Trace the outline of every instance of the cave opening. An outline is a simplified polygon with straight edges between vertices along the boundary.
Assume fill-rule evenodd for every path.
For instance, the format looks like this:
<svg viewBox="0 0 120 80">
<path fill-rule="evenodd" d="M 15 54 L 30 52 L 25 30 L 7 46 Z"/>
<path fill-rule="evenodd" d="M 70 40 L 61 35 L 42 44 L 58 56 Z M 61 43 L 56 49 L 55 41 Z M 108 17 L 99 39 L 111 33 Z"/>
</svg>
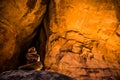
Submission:
<svg viewBox="0 0 120 80">
<path fill-rule="evenodd" d="M 44 62 L 45 56 L 46 50 L 45 52 L 46 45 L 46 41 L 47 39 L 44 26 L 44 22 L 42 21 L 40 25 L 38 27 L 36 35 L 33 40 L 30 46 L 31 47 L 35 47 L 37 52 L 38 55 L 39 53 L 40 57 L 40 61 L 42 62 L 43 66 L 44 69 Z"/>
<path fill-rule="evenodd" d="M 36 48 L 37 54 L 41 55 L 40 56 L 40 61 L 41 61 L 43 65 L 43 70 L 44 68 L 44 63 L 45 55 L 46 51 L 45 53 L 46 41 L 47 39 L 44 27 L 44 25 L 43 20 L 38 26 L 35 31 L 35 35 L 33 39 L 32 40 L 32 41 L 29 46 L 25 46 L 25 43 L 24 45 L 23 43 L 24 47 L 23 45 L 22 47 L 21 51 L 22 49 L 20 56 L 19 54 L 19 59 L 20 63 L 19 66 L 22 65 L 26 64 L 26 60 L 27 62 L 26 58 L 26 54 L 29 48 L 34 47 Z"/>
<path fill-rule="evenodd" d="M 49 22 L 49 13 L 48 15 L 49 10 L 49 6 L 50 0 L 46 0 L 42 2 L 43 5 L 43 3 L 47 4 L 45 13 L 44 14 L 42 18 L 42 22 L 41 20 L 40 23 L 34 31 L 35 35 L 33 39 L 32 38 L 32 42 L 27 42 L 29 45 L 26 46 L 25 44 L 27 43 L 24 44 L 23 42 L 23 45 L 22 45 L 20 50 L 22 50 L 19 55 L 19 65 L 18 66 L 24 65 L 27 63 L 26 60 L 27 62 L 26 58 L 26 54 L 29 48 L 34 47 L 36 48 L 37 54 L 41 55 L 40 56 L 40 61 L 42 62 L 43 66 L 43 71 L 45 69 L 44 60 L 45 60 L 46 48 L 46 42 L 48 38 L 49 33 L 50 35 L 50 31 L 47 27 L 46 29 L 46 24 L 50 23 Z M 47 22 L 49 23 L 46 23 Z"/>
</svg>

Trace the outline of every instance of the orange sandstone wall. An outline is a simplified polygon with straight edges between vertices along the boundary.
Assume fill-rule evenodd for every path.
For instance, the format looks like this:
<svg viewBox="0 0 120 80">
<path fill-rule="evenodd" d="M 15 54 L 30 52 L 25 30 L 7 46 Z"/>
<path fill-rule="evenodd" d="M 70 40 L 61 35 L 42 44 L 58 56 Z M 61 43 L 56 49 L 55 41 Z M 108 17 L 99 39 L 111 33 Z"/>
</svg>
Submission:
<svg viewBox="0 0 120 80">
<path fill-rule="evenodd" d="M 120 4 L 119 0 L 51 0 L 49 4 L 49 9 L 48 16 L 50 16 L 45 18 L 50 20 L 46 24 L 45 22 L 46 27 L 50 29 L 50 35 L 49 35 L 46 47 L 46 53 L 45 62 L 46 68 L 66 74 L 79 80 L 85 80 L 83 79 L 91 80 L 89 79 L 95 80 L 108 79 L 112 77 L 116 77 L 120 76 L 120 28 L 119 24 L 120 20 L 120 16 L 119 12 L 120 10 Z"/>
<path fill-rule="evenodd" d="M 44 16 L 45 11 L 46 13 L 46 8 L 47 4 L 46 0 L 0 0 L 0 72 L 6 70 L 17 68 L 18 65 L 20 61 L 19 60 L 19 55 L 23 54 L 24 56 L 25 54 L 21 53 L 26 50 L 27 50 L 31 43 L 37 32 L 38 26 L 41 22 L 41 21 Z M 23 61 L 24 63 L 26 62 L 24 61 Z"/>
</svg>

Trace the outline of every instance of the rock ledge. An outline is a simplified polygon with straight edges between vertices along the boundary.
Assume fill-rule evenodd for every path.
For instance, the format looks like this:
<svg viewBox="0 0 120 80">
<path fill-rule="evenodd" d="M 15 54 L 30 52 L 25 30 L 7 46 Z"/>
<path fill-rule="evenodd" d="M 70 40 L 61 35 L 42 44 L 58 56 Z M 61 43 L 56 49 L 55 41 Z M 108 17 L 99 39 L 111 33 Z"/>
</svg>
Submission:
<svg viewBox="0 0 120 80">
<path fill-rule="evenodd" d="M 12 70 L 14 71 L 10 70 L 12 71 L 7 71 L 0 74 L 0 80 L 74 80 L 74 79 L 69 77 L 62 74 L 61 74 L 54 72 L 42 71 L 30 70 L 32 71 L 18 70 Z"/>
</svg>

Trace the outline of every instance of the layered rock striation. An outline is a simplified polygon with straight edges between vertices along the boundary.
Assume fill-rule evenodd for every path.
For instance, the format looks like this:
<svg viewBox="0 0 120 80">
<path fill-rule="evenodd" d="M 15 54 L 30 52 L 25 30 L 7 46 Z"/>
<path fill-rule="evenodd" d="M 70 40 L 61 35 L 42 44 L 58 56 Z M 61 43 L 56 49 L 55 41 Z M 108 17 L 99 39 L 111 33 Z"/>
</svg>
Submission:
<svg viewBox="0 0 120 80">
<path fill-rule="evenodd" d="M 120 9 L 120 4 L 119 0 L 81 0 L 83 1 L 77 0 L 51 0 L 49 4 L 49 10 L 47 19 L 49 19 L 48 23 L 46 23 L 47 27 L 50 29 L 50 33 L 51 33 L 48 39 L 47 44 L 45 62 L 46 68 L 59 72 L 66 74 L 75 78 L 79 80 L 94 80 L 111 79 L 111 77 L 113 77 L 117 79 L 120 78 L 120 54 L 119 56 L 120 50 L 120 35 L 119 37 L 120 29 L 119 31 L 120 25 L 119 27 L 120 20 L 119 16 L 120 17 L 119 13 Z"/>
</svg>

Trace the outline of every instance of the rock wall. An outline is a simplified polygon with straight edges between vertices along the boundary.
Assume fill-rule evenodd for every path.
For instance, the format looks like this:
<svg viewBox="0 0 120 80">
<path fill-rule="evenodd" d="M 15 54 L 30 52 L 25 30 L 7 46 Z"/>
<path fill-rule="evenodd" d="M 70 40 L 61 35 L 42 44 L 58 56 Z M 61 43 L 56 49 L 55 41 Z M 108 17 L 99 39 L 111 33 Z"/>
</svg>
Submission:
<svg viewBox="0 0 120 80">
<path fill-rule="evenodd" d="M 25 58 L 23 57 L 25 56 L 19 57 L 22 55 L 26 55 L 22 53 L 25 52 L 31 44 L 33 42 L 33 38 L 34 38 L 38 30 L 38 26 L 41 22 L 41 21 L 44 16 L 45 11 L 46 13 L 47 0 L 1 0 L 0 3 L 0 72 L 5 70 L 14 69 L 18 67 L 19 62 L 25 63 L 25 61 L 19 61 Z"/>
<path fill-rule="evenodd" d="M 120 22 L 120 0 L 16 0 L 1 0 L 0 5 L 0 72 L 6 70 L 14 69 L 18 67 L 21 63 L 25 63 L 24 56 L 25 58 L 25 51 L 32 45 L 36 44 L 37 50 L 40 55 L 45 55 L 45 62 L 43 56 L 41 59 L 43 63 L 44 60 L 45 68 L 51 71 L 54 71 L 65 74 L 71 77 L 75 78 L 79 80 L 98 80 L 111 79 L 116 80 L 120 78 Z M 46 56 L 44 53 L 44 49 L 45 45 L 46 44 Z M 46 43 L 47 38 L 47 45 Z M 47 13 L 46 11 L 47 8 Z"/>
<path fill-rule="evenodd" d="M 50 29 L 50 31 L 48 35 L 48 39 L 46 47 L 46 51 L 45 64 L 47 69 L 53 70 L 58 72 L 63 73 L 79 80 L 103 80 L 103 79 L 107 80 L 111 79 L 114 80 L 120 78 L 120 26 L 119 24 L 120 22 L 120 17 L 119 13 L 120 9 L 120 4 L 119 0 L 51 0 L 49 4 L 49 8 L 48 17 L 46 17 L 47 23 L 45 23 L 46 27 Z"/>
</svg>

